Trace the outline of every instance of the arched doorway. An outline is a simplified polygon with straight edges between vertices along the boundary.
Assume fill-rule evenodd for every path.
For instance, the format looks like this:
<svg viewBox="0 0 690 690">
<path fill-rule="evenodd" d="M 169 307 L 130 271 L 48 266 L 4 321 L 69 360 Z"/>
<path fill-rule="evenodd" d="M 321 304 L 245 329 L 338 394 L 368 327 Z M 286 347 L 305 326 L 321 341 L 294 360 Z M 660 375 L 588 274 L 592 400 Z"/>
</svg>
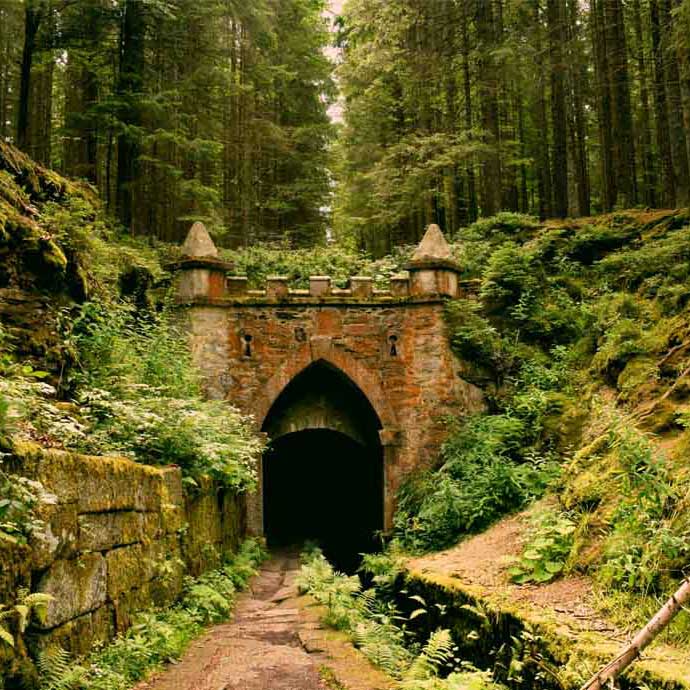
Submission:
<svg viewBox="0 0 690 690">
<path fill-rule="evenodd" d="M 379 437 L 381 422 L 365 395 L 344 373 L 323 359 L 310 366 L 293 379 L 271 407 L 263 426 L 271 441 L 263 463 L 264 531 L 270 547 L 299 545 L 308 539 L 318 542 L 329 558 L 341 569 L 350 570 L 359 562 L 359 553 L 373 550 L 377 547 L 376 534 L 383 528 L 383 453 Z"/>
</svg>

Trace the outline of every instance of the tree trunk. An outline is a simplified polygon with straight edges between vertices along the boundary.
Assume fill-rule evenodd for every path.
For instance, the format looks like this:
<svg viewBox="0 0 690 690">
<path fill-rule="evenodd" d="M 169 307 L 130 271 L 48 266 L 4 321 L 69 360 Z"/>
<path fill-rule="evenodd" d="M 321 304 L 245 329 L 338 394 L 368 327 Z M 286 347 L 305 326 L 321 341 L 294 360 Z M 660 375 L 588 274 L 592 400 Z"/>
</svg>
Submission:
<svg viewBox="0 0 690 690">
<path fill-rule="evenodd" d="M 573 124 L 573 154 L 578 202 L 578 215 L 583 216 L 589 216 L 591 212 L 591 194 L 587 145 L 587 129 L 583 93 L 583 87 L 587 79 L 587 69 L 577 33 L 577 20 L 579 12 L 579 6 L 577 0 L 571 0 L 568 4 L 568 43 L 570 47 L 570 68 L 569 73 L 572 98 Z"/>
<path fill-rule="evenodd" d="M 651 121 L 649 99 L 649 90 L 645 47 L 640 0 L 632 0 L 632 16 L 636 47 L 638 79 L 640 87 L 640 111 L 638 121 L 641 160 L 643 168 L 642 179 L 642 197 L 646 205 L 656 207 L 656 182 L 655 165 L 652 147 Z"/>
<path fill-rule="evenodd" d="M 605 21 L 603 7 L 603 0 L 592 0 L 591 7 L 591 23 L 592 39 L 594 50 L 599 128 L 602 197 L 601 202 L 602 210 L 609 211 L 614 208 L 617 192 L 613 152 L 614 151 L 612 117 L 612 101 L 610 89 L 608 59 L 605 29 Z"/>
<path fill-rule="evenodd" d="M 143 82 L 146 18 L 143 3 L 133 0 L 127 0 L 124 6 L 121 24 L 120 43 L 121 48 L 118 83 L 118 94 L 123 103 L 120 113 L 120 119 L 125 130 L 119 135 L 117 150 L 116 203 L 118 217 L 122 225 L 129 231 L 133 231 L 134 184 L 138 177 L 138 161 L 140 153 L 139 136 L 135 129 L 141 125 L 141 115 L 139 101 L 143 87 Z"/>
<path fill-rule="evenodd" d="M 494 23 L 493 5 L 491 0 L 476 0 L 476 22 L 479 44 L 479 66 L 480 82 L 479 87 L 482 123 L 488 150 L 484 155 L 481 180 L 482 196 L 482 214 L 486 216 L 494 215 L 500 209 L 501 189 L 501 168 L 499 148 L 500 140 L 499 110 L 497 89 L 498 81 L 493 51 L 496 45 L 496 29 Z"/>
<path fill-rule="evenodd" d="M 31 86 L 34 58 L 37 46 L 37 37 L 42 18 L 42 8 L 31 2 L 27 2 L 25 8 L 24 39 L 21 63 L 19 97 L 19 106 L 17 124 L 17 144 L 20 149 L 26 151 L 28 143 L 31 100 L 32 91 Z"/>
<path fill-rule="evenodd" d="M 539 217 L 543 220 L 552 216 L 552 204 L 551 167 L 549 145 L 549 131 L 546 100 L 546 72 L 543 55 L 544 51 L 542 36 L 543 32 L 543 25 L 539 0 L 534 0 L 534 5 L 535 49 L 538 85 L 534 108 L 534 118 L 537 125 L 536 150 L 538 203 L 539 207 Z"/>
<path fill-rule="evenodd" d="M 614 173 L 616 177 L 616 197 L 613 201 L 615 206 L 620 194 L 624 207 L 630 207 L 637 203 L 636 167 L 627 52 L 627 45 L 623 9 L 621 0 L 602 0 L 603 8 L 604 29 L 603 33 L 606 47 L 608 74 L 608 81 L 611 86 L 612 126 L 615 136 L 613 140 Z"/>
<path fill-rule="evenodd" d="M 467 3 L 462 3 L 463 10 L 462 15 L 462 62 L 464 101 L 465 129 L 471 134 L 474 126 L 473 121 L 473 108 L 471 74 L 470 68 L 469 19 L 467 13 Z M 471 161 L 466 169 L 467 183 L 467 222 L 472 223 L 478 219 L 478 203 L 474 165 Z"/>
<path fill-rule="evenodd" d="M 684 125 L 688 160 L 690 160 L 690 27 L 681 13 L 674 22 L 674 26 L 676 27 L 675 38 L 680 77 L 680 84 L 683 106 L 683 121 Z M 673 5 L 676 11 L 680 11 L 682 0 L 673 0 Z"/>
<path fill-rule="evenodd" d="M 658 0 L 649 0 L 654 71 L 654 90 L 657 144 L 658 154 L 662 162 L 662 203 L 669 207 L 674 207 L 676 203 L 676 189 L 675 174 L 668 113 L 661 25 Z"/>
<path fill-rule="evenodd" d="M 568 195 L 567 117 L 566 106 L 566 67 L 563 49 L 565 43 L 564 0 L 547 0 L 547 11 L 549 35 L 549 49 L 551 68 L 551 102 L 554 152 L 553 165 L 554 216 L 563 218 L 567 217 L 569 208 Z"/>
<path fill-rule="evenodd" d="M 668 101 L 668 108 L 669 126 L 676 182 L 677 203 L 686 204 L 690 202 L 690 162 L 688 158 L 688 150 L 684 126 L 681 90 L 681 81 L 677 53 L 675 49 L 671 9 L 669 0 L 658 0 L 660 16 L 664 70 L 666 79 L 666 90 Z"/>
</svg>

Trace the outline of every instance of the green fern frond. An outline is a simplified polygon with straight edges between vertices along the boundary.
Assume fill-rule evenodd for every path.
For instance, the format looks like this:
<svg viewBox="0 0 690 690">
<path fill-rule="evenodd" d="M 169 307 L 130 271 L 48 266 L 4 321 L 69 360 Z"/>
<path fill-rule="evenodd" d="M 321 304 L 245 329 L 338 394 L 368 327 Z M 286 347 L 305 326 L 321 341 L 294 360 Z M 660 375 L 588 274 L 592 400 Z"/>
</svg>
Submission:
<svg viewBox="0 0 690 690">
<path fill-rule="evenodd" d="M 415 660 L 405 675 L 405 680 L 423 680 L 436 677 L 441 669 L 452 662 L 454 654 L 454 644 L 449 630 L 442 629 L 435 632 L 431 635 L 421 654 Z"/>
<path fill-rule="evenodd" d="M 51 645 L 39 652 L 37 659 L 37 664 L 42 686 L 45 690 L 63 690 L 67 687 L 63 683 L 64 679 L 67 675 L 70 669 L 71 656 L 69 652 L 57 645 Z"/>
</svg>

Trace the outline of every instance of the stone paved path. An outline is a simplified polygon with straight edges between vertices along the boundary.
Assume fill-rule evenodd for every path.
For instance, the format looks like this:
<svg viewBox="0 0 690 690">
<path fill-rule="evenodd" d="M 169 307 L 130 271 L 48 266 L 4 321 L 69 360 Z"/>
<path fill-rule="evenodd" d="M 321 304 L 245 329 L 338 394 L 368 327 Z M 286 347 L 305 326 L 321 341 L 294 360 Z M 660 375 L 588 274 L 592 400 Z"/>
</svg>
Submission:
<svg viewBox="0 0 690 690">
<path fill-rule="evenodd" d="M 377 671 L 356 651 L 342 635 L 321 628 L 311 600 L 299 596 L 293 582 L 299 566 L 297 558 L 285 555 L 275 557 L 267 563 L 254 581 L 250 592 L 240 596 L 233 621 L 213 628 L 203 637 L 191 645 L 183 659 L 148 681 L 139 685 L 136 690 L 328 690 L 390 690 L 392 682 Z"/>
</svg>

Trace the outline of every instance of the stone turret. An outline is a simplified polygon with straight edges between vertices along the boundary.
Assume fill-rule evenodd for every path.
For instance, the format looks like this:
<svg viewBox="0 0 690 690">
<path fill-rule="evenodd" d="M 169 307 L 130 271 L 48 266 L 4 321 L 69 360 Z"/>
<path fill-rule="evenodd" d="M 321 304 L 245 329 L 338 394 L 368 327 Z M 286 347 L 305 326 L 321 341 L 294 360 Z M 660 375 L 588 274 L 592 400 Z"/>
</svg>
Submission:
<svg viewBox="0 0 690 690">
<path fill-rule="evenodd" d="M 226 293 L 226 274 L 233 266 L 220 260 L 218 251 L 204 224 L 197 221 L 191 228 L 182 249 L 183 257 L 175 266 L 178 272 L 178 281 L 177 286 L 178 298 L 182 300 L 192 300 L 202 298 L 215 299 L 222 298 Z"/>
<path fill-rule="evenodd" d="M 406 267 L 410 275 L 410 292 L 413 297 L 428 296 L 442 296 L 457 297 L 459 293 L 459 277 L 461 273 L 461 268 L 452 258 L 451 249 L 438 225 L 433 224 L 429 226 L 425 235 L 415 252 L 410 262 Z"/>
</svg>

